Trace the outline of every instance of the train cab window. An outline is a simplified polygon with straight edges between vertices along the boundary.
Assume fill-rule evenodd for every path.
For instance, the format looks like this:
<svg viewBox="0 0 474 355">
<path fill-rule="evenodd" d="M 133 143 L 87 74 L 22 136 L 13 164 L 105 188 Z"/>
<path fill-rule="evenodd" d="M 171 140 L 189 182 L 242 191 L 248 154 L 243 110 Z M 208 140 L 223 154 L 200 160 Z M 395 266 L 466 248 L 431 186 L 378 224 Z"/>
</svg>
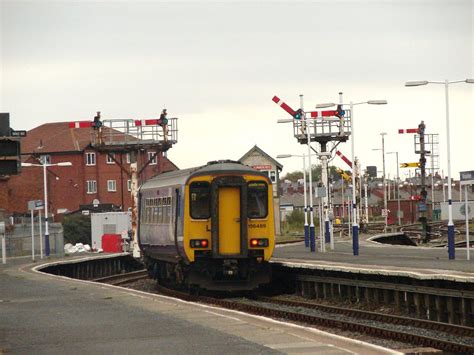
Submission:
<svg viewBox="0 0 474 355">
<path fill-rule="evenodd" d="M 262 182 L 253 182 L 248 184 L 248 194 L 247 198 L 248 208 L 247 210 L 248 218 L 265 218 L 268 213 L 268 187 L 266 183 Z"/>
<path fill-rule="evenodd" d="M 193 219 L 206 219 L 210 218 L 210 184 L 207 182 L 193 182 L 190 186 L 190 214 Z"/>
</svg>

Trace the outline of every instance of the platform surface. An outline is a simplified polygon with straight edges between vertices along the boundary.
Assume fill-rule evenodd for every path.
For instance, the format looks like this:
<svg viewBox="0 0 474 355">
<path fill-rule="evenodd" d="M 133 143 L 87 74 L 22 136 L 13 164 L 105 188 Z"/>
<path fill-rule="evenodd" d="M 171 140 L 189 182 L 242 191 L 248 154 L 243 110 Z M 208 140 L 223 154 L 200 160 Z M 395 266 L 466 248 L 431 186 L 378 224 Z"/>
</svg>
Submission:
<svg viewBox="0 0 474 355">
<path fill-rule="evenodd" d="M 272 261 L 289 265 L 299 265 L 309 267 L 319 267 L 328 269 L 345 270 L 357 272 L 361 270 L 373 273 L 384 273 L 409 275 L 420 278 L 447 279 L 469 282 L 474 282 L 474 248 L 471 248 L 471 260 L 466 260 L 466 248 L 456 248 L 455 260 L 449 260 L 447 248 L 416 247 L 408 246 L 398 246 L 373 242 L 368 240 L 369 236 L 362 235 L 359 244 L 359 255 L 355 256 L 353 252 L 352 241 L 347 239 L 340 240 L 336 238 L 333 251 L 327 243 L 325 253 L 320 252 L 320 244 L 315 252 L 311 252 L 302 242 L 277 246 L 272 257 Z"/>
<path fill-rule="evenodd" d="M 0 267 L 0 353 L 25 354 L 80 354 L 103 353 L 126 354 L 270 354 L 283 353 L 290 354 L 313 353 L 336 354 L 372 354 L 397 353 L 382 348 L 319 331 L 315 329 L 288 324 L 246 314 L 126 289 L 118 287 L 71 279 L 35 272 L 32 268 L 42 262 L 32 263 L 26 259 L 10 260 Z M 48 262 L 57 262 L 52 259 Z"/>
</svg>

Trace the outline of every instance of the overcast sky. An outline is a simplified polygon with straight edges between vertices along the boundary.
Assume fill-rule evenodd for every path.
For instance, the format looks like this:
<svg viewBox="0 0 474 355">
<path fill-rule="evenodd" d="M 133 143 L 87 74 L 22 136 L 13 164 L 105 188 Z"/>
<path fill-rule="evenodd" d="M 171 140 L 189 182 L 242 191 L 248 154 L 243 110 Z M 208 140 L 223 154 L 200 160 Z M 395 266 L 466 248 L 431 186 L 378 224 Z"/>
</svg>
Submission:
<svg viewBox="0 0 474 355">
<path fill-rule="evenodd" d="M 444 87 L 438 84 L 405 89 L 404 82 L 408 80 L 455 80 L 473 77 L 473 0 L 439 1 L 218 1 L 170 1 L 1 1 L 1 74 L 0 111 L 10 112 L 13 129 L 31 129 L 43 123 L 92 119 L 96 111 L 101 111 L 103 118 L 155 118 L 165 106 L 170 116 L 179 118 L 179 140 L 167 156 L 182 169 L 218 159 L 238 159 L 256 144 L 273 157 L 283 153 L 301 154 L 305 149 L 294 140 L 291 125 L 277 124 L 276 120 L 290 117 L 270 99 L 276 94 L 296 109 L 299 105 L 299 94 L 304 94 L 305 110 L 313 110 L 316 103 L 337 102 L 339 90 L 344 92 L 344 102 L 388 99 L 387 106 L 359 105 L 354 110 L 356 156 L 360 157 L 363 166 L 376 165 L 381 170 L 382 154 L 371 149 L 381 147 L 380 132 L 386 132 L 385 151 L 399 151 L 399 162 L 413 162 L 419 160 L 414 152 L 413 135 L 398 135 L 398 128 L 415 128 L 424 119 L 428 133 L 439 133 L 441 167 L 447 175 L 446 119 Z M 449 86 L 451 131 L 452 175 L 458 180 L 460 171 L 474 170 L 473 138 L 474 130 L 474 85 L 461 83 Z M 285 172 L 300 169 L 301 159 L 281 159 Z M 392 177 L 396 172 L 395 155 L 387 155 L 386 170 Z M 338 146 L 350 158 L 350 142 Z M 333 164 L 348 169 L 337 156 Z"/>
</svg>

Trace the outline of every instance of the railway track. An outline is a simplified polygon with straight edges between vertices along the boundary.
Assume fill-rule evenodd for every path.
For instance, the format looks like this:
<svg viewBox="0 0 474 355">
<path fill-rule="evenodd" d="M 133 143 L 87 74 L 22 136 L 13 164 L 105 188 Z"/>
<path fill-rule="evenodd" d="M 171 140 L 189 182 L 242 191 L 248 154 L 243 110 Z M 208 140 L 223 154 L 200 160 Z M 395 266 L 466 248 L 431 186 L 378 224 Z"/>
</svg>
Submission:
<svg viewBox="0 0 474 355">
<path fill-rule="evenodd" d="M 359 333 L 381 338 L 394 340 L 419 346 L 430 347 L 449 352 L 464 353 L 474 353 L 474 328 L 424 320 L 340 307 L 290 300 L 277 297 L 253 296 L 249 298 L 218 298 L 196 294 L 192 294 L 167 288 L 157 284 L 156 290 L 158 293 L 188 301 L 203 303 L 256 315 L 302 323 L 313 326 L 321 326 Z M 132 272 L 94 279 L 94 281 L 117 285 L 126 285 L 148 277 L 146 270 Z"/>
<path fill-rule="evenodd" d="M 122 285 L 130 283 L 139 280 L 149 278 L 148 274 L 146 270 L 140 270 L 136 271 L 126 273 L 118 274 L 109 276 L 97 278 L 90 281 L 110 284 L 115 285 Z"/>
<path fill-rule="evenodd" d="M 360 333 L 385 339 L 395 340 L 419 346 L 430 347 L 451 352 L 474 353 L 474 329 L 472 328 L 395 316 L 337 307 L 322 306 L 301 302 L 288 301 L 265 297 L 257 297 L 249 299 L 222 299 L 198 295 L 193 295 L 159 286 L 156 288 L 160 293 L 188 301 L 198 302 L 267 317 L 287 320 L 315 326 L 322 326 Z M 319 307 L 325 311 L 317 313 L 311 311 Z"/>
</svg>

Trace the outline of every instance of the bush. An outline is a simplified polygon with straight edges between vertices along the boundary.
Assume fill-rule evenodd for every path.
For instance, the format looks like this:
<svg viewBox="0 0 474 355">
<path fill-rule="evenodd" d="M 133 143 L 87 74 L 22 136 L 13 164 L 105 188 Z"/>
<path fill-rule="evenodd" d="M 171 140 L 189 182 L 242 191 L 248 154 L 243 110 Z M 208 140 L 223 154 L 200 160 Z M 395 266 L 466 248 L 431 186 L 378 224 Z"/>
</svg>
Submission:
<svg viewBox="0 0 474 355">
<path fill-rule="evenodd" d="M 304 225 L 304 215 L 303 211 L 297 210 L 293 210 L 291 214 L 288 215 L 286 220 L 289 225 L 292 226 L 300 226 Z"/>
<path fill-rule="evenodd" d="M 80 243 L 87 244 L 91 245 L 91 221 L 90 216 L 80 215 L 72 215 L 68 216 L 65 216 L 64 220 L 63 220 L 64 238 L 65 243 L 69 243 L 73 244 Z"/>
</svg>

